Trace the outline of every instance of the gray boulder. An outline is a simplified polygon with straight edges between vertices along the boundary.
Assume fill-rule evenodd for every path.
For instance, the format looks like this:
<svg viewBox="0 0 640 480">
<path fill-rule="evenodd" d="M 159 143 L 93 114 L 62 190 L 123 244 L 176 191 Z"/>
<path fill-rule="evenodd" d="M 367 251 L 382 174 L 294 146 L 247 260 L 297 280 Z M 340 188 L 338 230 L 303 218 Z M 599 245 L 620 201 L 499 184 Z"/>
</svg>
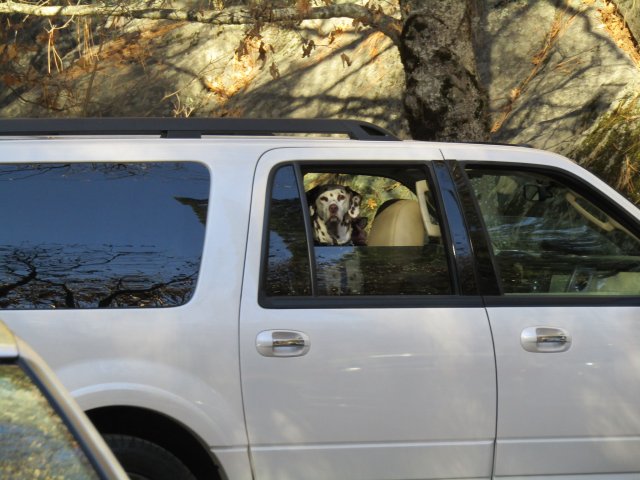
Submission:
<svg viewBox="0 0 640 480">
<path fill-rule="evenodd" d="M 604 7 L 602 2 L 566 1 L 486 0 L 484 26 L 480 34 L 482 43 L 487 48 L 479 49 L 478 64 L 480 75 L 489 95 L 494 141 L 526 144 L 570 155 L 577 150 L 585 135 L 629 89 L 638 87 L 638 71 L 626 54 L 620 50 L 608 34 L 597 9 Z"/>
</svg>

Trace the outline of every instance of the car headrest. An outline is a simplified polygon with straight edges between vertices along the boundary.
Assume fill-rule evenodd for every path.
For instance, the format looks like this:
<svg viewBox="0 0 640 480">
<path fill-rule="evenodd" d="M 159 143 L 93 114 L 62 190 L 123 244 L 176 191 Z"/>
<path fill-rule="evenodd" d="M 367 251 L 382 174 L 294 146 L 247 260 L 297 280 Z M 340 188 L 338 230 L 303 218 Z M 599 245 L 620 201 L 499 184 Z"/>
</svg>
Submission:
<svg viewBox="0 0 640 480">
<path fill-rule="evenodd" d="M 378 211 L 379 212 L 374 219 L 368 236 L 367 245 L 372 246 L 423 246 L 425 241 L 425 231 L 418 202 L 413 200 L 391 200 L 383 204 Z"/>
</svg>

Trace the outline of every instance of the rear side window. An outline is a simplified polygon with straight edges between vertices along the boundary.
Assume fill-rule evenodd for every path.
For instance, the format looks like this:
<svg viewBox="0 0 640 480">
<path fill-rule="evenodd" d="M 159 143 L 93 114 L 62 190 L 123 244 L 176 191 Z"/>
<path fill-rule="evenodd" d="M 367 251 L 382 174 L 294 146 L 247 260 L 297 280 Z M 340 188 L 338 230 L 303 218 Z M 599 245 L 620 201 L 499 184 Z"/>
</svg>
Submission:
<svg viewBox="0 0 640 480">
<path fill-rule="evenodd" d="M 0 299 L 0 309 L 167 307 L 182 305 L 192 297 L 198 276 L 203 245 L 209 193 L 209 173 L 205 166 L 191 162 L 149 163 L 5 164 L 0 166 Z"/>
<path fill-rule="evenodd" d="M 273 176 L 269 209 L 267 243 L 268 252 L 264 267 L 263 290 L 267 297 L 300 296 L 326 297 L 345 296 L 384 296 L 447 295 L 452 293 L 447 257 L 425 165 L 352 167 L 345 165 L 302 165 L 297 168 L 293 165 L 281 166 Z"/>
</svg>

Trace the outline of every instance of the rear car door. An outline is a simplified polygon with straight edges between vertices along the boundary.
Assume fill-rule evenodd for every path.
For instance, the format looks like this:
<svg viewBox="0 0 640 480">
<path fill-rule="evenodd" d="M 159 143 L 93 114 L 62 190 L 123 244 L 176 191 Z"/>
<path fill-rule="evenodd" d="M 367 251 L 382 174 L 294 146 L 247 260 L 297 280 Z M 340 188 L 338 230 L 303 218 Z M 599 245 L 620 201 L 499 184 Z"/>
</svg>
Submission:
<svg viewBox="0 0 640 480">
<path fill-rule="evenodd" d="M 502 478 L 529 476 L 588 475 L 599 474 L 610 478 L 640 471 L 640 322 L 640 241 L 637 212 L 606 185 L 575 165 L 542 156 L 534 162 L 466 162 L 458 168 L 462 190 L 468 187 L 469 206 L 467 218 L 486 229 L 487 241 L 502 295 L 485 297 L 495 343 L 498 378 L 498 418 L 495 476 Z"/>
<path fill-rule="evenodd" d="M 241 307 L 240 344 L 244 405 L 254 471 L 257 479 L 374 479 L 491 478 L 496 408 L 494 355 L 487 317 L 477 294 L 469 245 L 447 171 L 436 148 L 375 147 L 288 149 L 270 151 L 262 157 L 256 169 Z M 316 186 L 329 183 L 347 186 L 361 196 L 357 223 L 365 224 L 366 242 L 354 231 L 352 241 L 344 245 L 322 245 L 312 240 L 314 225 L 309 217 L 308 192 Z"/>
</svg>

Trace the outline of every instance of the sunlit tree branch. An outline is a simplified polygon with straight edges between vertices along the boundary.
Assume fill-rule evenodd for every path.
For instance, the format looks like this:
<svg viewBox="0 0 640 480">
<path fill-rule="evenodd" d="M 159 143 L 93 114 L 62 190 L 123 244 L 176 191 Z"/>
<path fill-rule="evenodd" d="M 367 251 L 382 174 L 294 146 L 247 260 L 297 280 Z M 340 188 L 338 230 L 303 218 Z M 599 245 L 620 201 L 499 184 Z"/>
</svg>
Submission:
<svg viewBox="0 0 640 480">
<path fill-rule="evenodd" d="M 364 25 L 380 31 L 397 43 L 401 30 L 401 21 L 380 11 L 351 3 L 338 4 L 316 7 L 301 11 L 293 7 L 286 8 L 264 9 L 241 7 L 229 7 L 222 10 L 195 10 L 173 9 L 128 4 L 124 2 L 118 6 L 88 5 L 50 6 L 8 1 L 0 1 L 0 14 L 20 14 L 41 17 L 75 17 L 88 16 L 121 17 L 141 19 L 182 21 L 216 25 L 248 25 L 256 22 L 277 23 L 294 22 L 304 20 L 318 20 L 345 17 L 352 19 Z"/>
</svg>

